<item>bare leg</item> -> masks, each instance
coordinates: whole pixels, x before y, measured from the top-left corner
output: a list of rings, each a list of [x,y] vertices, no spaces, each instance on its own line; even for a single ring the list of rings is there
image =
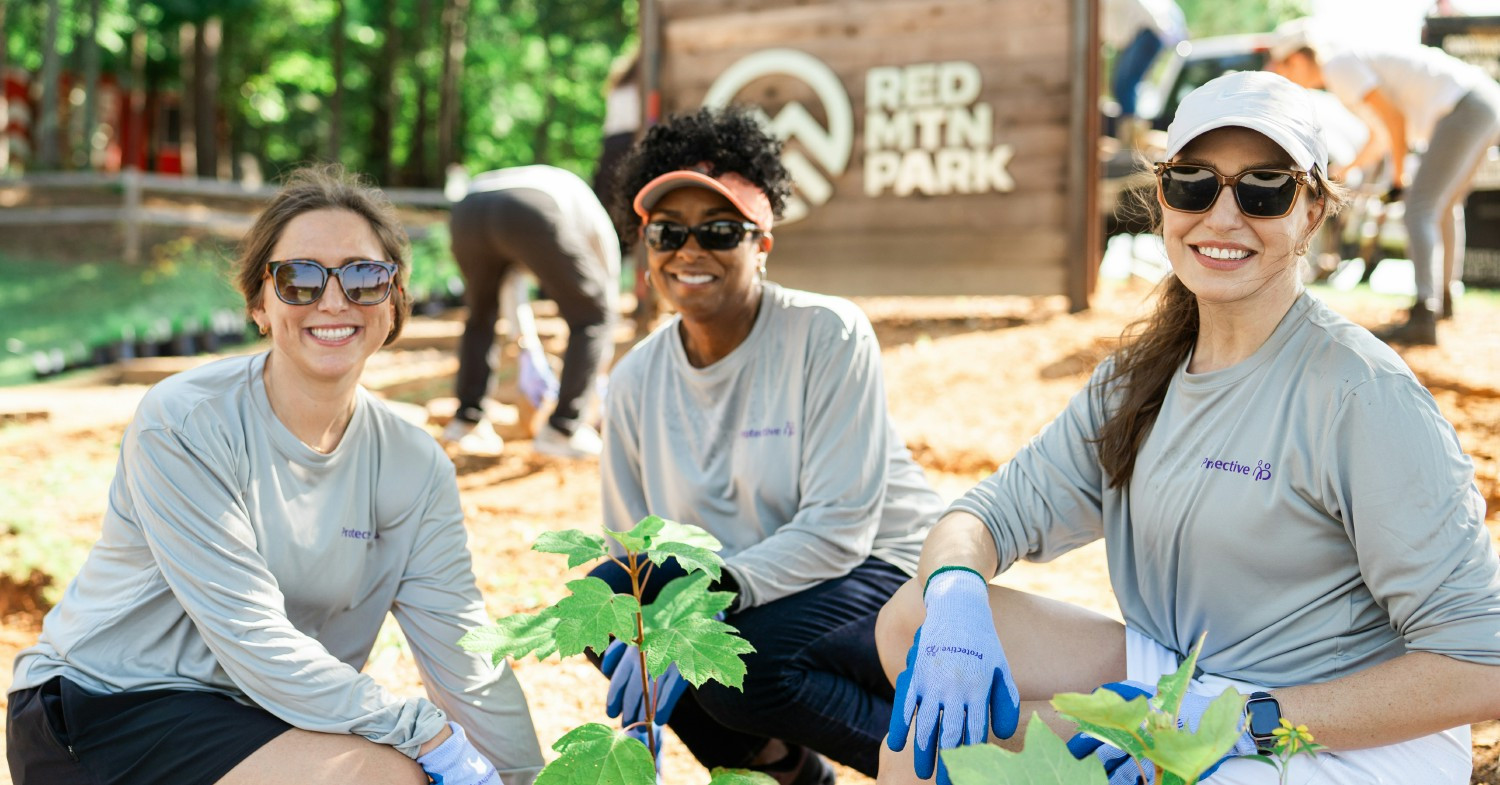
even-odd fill
[[[1009,749],[1020,749],[1026,726],[1034,711],[1064,739],[1075,731],[1074,725],[1058,718],[1048,701],[1058,692],[1091,692],[1102,684],[1126,678],[1125,627],[1117,621],[1071,604],[994,585],[989,586],[990,602],[997,630],[1021,697],[1021,725],[1011,740],[990,740]],[[884,669],[893,683],[904,667],[906,655],[925,614],[919,585],[909,581],[885,605],[876,624],[876,640]],[[878,782],[884,785],[919,782],[914,775],[910,743],[899,753],[882,746]]]
[[[243,760],[219,781],[217,785],[275,785],[299,783],[321,783],[325,785],[425,785],[428,779],[417,763],[392,747],[371,742],[359,736],[321,733],[292,729],[277,737]]]

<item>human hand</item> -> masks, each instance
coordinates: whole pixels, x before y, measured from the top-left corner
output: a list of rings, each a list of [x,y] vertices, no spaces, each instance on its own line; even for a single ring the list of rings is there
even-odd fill
[[[463,728],[450,720],[449,725],[452,735],[436,748],[416,759],[418,763],[435,785],[497,785],[500,781],[498,773],[492,764],[468,742]]]
[[[1067,741],[1068,750],[1078,759],[1092,755],[1100,760],[1109,778],[1109,785],[1134,785],[1140,781],[1155,782],[1154,767],[1150,761],[1138,762],[1123,751],[1098,739],[1079,733]],[[1183,697],[1178,713],[1177,727],[1196,733],[1208,708],[1216,698],[1188,692]],[[1200,775],[1200,781],[1208,779],[1226,761],[1234,757],[1256,754],[1255,744],[1246,729],[1229,752]],[[1150,685],[1135,681],[1126,681],[1106,684],[1102,686],[1129,701],[1138,697],[1151,698],[1157,690]]]
[[[601,663],[601,669],[610,680],[606,698],[606,713],[610,718],[620,717],[622,727],[626,728],[647,720],[639,648],[617,638],[606,650]],[[674,663],[665,673],[654,681],[653,688],[655,703],[652,721],[658,726],[666,724],[687,685]]]
[[[924,780],[932,777],[937,767],[939,784],[947,781],[945,769],[936,765],[939,750],[986,741],[991,728],[1000,739],[1014,735],[1019,721],[1019,696],[993,622],[986,581],[975,571],[960,568],[936,571],[929,580],[924,595],[927,614],[907,656],[906,667],[897,680],[887,744],[893,751],[904,749],[909,731],[915,726],[913,755],[915,774]]]
[[[540,409],[543,401],[548,398],[556,399],[560,385],[544,353],[540,348],[528,347],[521,350],[519,359],[518,386],[521,392],[528,400],[534,409]]]

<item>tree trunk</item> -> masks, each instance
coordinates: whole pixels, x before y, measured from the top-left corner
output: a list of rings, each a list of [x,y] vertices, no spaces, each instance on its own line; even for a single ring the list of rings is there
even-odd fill
[[[416,111],[411,134],[411,143],[405,166],[408,184],[428,188],[438,181],[431,171],[427,142],[429,134],[430,72],[427,55],[428,39],[426,32],[431,27],[431,0],[418,0],[416,24],[413,29],[411,47],[412,74],[417,88]]]
[[[179,117],[178,123],[181,172],[185,177],[197,172],[197,93],[194,71],[196,60],[193,54],[197,25],[183,22],[178,31],[180,63]]]
[[[89,0],[87,28],[83,41],[84,51],[85,93],[80,152],[74,159],[84,167],[93,169],[97,160],[94,138],[97,126],[98,106],[98,87],[100,68],[100,60],[98,40],[98,25],[100,14],[100,0]]]
[[[374,106],[372,116],[369,162],[374,176],[380,185],[389,187],[395,184],[395,174],[392,164],[393,158],[392,154],[395,98],[394,91],[394,72],[399,55],[399,31],[396,12],[398,0],[384,0],[381,27],[385,37],[382,49],[373,68],[372,86],[374,94]]]
[[[122,154],[124,169],[145,168],[149,164],[148,141],[145,137],[145,125],[147,33],[144,27],[137,27],[130,38],[130,61],[129,96]]]
[[[336,13],[333,27],[332,64],[334,87],[330,102],[330,121],[328,160],[335,163],[341,161],[342,141],[342,132],[344,124],[343,109],[345,90],[344,81],[345,69],[347,14],[347,0],[336,0]]]
[[[4,176],[9,167],[10,140],[8,135],[9,119],[9,108],[3,78],[0,79],[0,176]],[[8,61],[6,14],[8,0],[0,0],[0,77],[5,73]]]
[[[193,96],[196,150],[196,174],[200,177],[213,179],[218,177],[216,96],[218,86],[217,63],[221,40],[222,23],[218,17],[209,17],[195,25],[193,47]]]
[[[443,64],[440,91],[438,142],[438,168],[445,172],[450,165],[460,162],[457,141],[460,106],[459,87],[462,81],[463,64],[466,48],[466,21],[470,0],[446,0],[442,23],[444,35],[443,52]]]
[[[59,20],[61,13],[60,0],[48,0],[47,16],[43,45],[43,62],[41,76],[42,95],[39,116],[35,124],[36,160],[39,170],[59,169],[60,162],[59,139],[60,127],[60,66],[57,48]]]

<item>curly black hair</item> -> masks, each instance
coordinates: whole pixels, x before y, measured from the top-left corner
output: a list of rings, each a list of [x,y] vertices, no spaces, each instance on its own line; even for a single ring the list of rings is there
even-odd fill
[[[692,113],[674,115],[649,129],[645,136],[619,164],[617,175],[618,191],[613,200],[615,219],[622,238],[631,243],[638,234],[640,220],[633,210],[633,198],[647,183],[666,172],[690,168],[706,161],[711,167],[710,174],[735,171],[767,194],[774,216],[779,218],[791,190],[791,179],[780,158],[782,142],[764,128],[750,109],[732,106],[723,108],[704,107]]]

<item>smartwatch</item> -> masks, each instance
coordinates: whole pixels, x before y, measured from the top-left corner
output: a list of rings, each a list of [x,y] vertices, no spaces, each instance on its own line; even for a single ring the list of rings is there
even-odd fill
[[[1249,734],[1255,745],[1258,753],[1269,756],[1273,751],[1278,738],[1272,732],[1279,727],[1282,716],[1279,704],[1275,697],[1266,692],[1253,692],[1245,704],[1245,712]]]

